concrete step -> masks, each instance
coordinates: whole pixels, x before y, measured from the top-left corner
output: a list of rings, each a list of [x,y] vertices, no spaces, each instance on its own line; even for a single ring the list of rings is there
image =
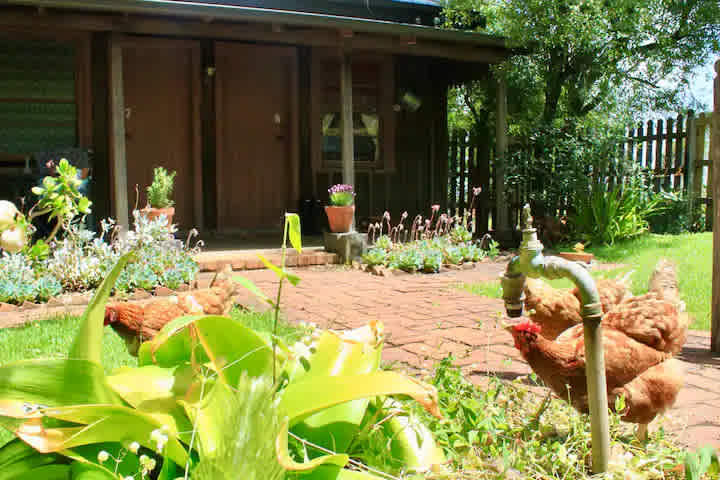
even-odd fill
[[[195,260],[200,266],[201,272],[213,272],[222,269],[224,265],[231,263],[233,270],[254,270],[267,268],[257,255],[262,255],[275,265],[280,265],[282,253],[280,249],[260,249],[258,250],[231,250],[202,252],[195,256]],[[317,265],[336,264],[340,263],[340,257],[334,253],[326,252],[323,247],[304,248],[301,254],[291,249],[287,250],[285,263],[286,267],[295,267]]]

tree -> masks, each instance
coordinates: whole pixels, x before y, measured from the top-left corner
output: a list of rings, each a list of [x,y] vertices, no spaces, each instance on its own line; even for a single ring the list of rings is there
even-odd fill
[[[708,62],[709,56],[720,53],[720,2],[712,0],[448,0],[445,11],[448,22],[457,23],[472,17],[478,11],[487,16],[488,32],[506,36],[511,44],[526,54],[510,59],[509,78],[512,99],[522,99],[525,108],[510,109],[523,112],[524,119],[515,118],[530,124],[560,125],[585,119],[591,114],[615,114],[626,108],[636,111],[650,107],[679,107],[676,84],[686,82],[691,69]],[[672,88],[666,85],[667,80],[672,80]]]

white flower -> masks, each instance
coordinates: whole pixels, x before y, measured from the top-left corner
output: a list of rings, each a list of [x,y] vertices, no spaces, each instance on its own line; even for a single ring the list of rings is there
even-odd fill
[[[129,446],[129,450],[136,455],[140,447],[140,444],[137,442],[132,442]]]
[[[109,458],[110,456],[108,452],[106,451],[102,450],[98,453],[97,458],[100,463],[102,463],[106,462]]]
[[[6,200],[0,200],[0,230],[8,227],[14,224],[18,211],[16,207],[13,203]]]
[[[151,432],[151,441],[154,441],[156,443],[158,450],[163,451],[164,447],[168,440],[167,435],[164,435],[160,429],[156,429]]]
[[[26,243],[26,238],[25,231],[18,227],[12,227],[0,233],[0,248],[10,253],[16,253],[22,250]]]

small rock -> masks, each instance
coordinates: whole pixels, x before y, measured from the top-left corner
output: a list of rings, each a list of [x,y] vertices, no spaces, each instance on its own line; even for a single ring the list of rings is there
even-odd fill
[[[47,301],[47,305],[53,307],[63,306],[64,304],[59,297],[52,297]]]
[[[72,304],[75,305],[87,305],[90,301],[92,298],[92,292],[83,292],[85,293],[81,293],[73,294]]]
[[[188,284],[184,283],[183,283],[175,290],[178,292],[183,292],[188,291],[190,290],[190,286]]]
[[[17,306],[12,304],[0,302],[0,313],[13,312],[18,310],[20,308]]]
[[[459,265],[449,264],[444,266],[450,270],[460,270],[463,268]]]
[[[130,297],[131,300],[141,300],[146,299],[151,297],[150,293],[144,290],[140,289],[135,289],[133,293]]]
[[[469,262],[468,263],[464,263],[460,266],[463,270],[467,270],[474,269],[475,267],[475,263]]]
[[[393,275],[399,276],[410,275],[412,274],[410,273],[400,269],[392,269],[391,271]]]
[[[26,309],[32,309],[37,308],[41,305],[39,304],[25,300],[21,306],[21,308]]]
[[[169,296],[173,294],[173,290],[170,289],[164,286],[159,286],[155,288],[154,293],[157,296]]]
[[[376,266],[368,266],[366,270],[368,272],[374,275],[381,276],[386,276],[386,271],[388,270],[384,267],[379,265],[374,265]]]

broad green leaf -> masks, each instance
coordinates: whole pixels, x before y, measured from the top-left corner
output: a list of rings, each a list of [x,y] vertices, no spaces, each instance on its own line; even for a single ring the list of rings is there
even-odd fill
[[[192,372],[187,368],[180,367],[170,368],[164,368],[152,365],[135,368],[126,367],[117,370],[107,377],[108,384],[129,404],[136,407],[147,401],[163,399],[184,395],[192,382]]]
[[[62,427],[52,428],[44,426],[42,418],[30,418],[14,432],[17,436],[41,452],[59,452],[79,446],[107,442],[129,443],[136,441],[147,448],[157,451],[158,447],[150,437],[155,430],[164,430],[168,438],[167,443],[161,453],[168,456],[178,463],[185,463],[188,454],[177,438],[177,431],[171,430],[172,426],[163,425],[151,416],[127,407],[104,405],[81,405],[47,409],[42,412],[47,417],[83,425],[78,427]]]
[[[193,402],[183,401],[178,402],[183,406],[189,418],[193,429],[196,433],[199,450],[202,456],[213,456],[221,442],[224,434],[223,428],[230,408],[234,405],[234,392],[230,387],[222,383],[205,384],[201,397]]]
[[[122,478],[136,474],[141,468],[138,456],[128,451],[129,443],[123,444],[116,442],[112,443],[108,442],[80,446],[70,449],[61,451],[62,455],[74,463],[91,464],[95,467],[105,471],[110,474],[116,472]],[[99,464],[98,455],[102,450],[109,454],[110,458],[102,464]],[[114,459],[120,459],[119,463]]]
[[[135,254],[129,253],[121,257],[111,271],[105,278],[96,291],[84,312],[80,321],[81,325],[69,353],[69,358],[90,360],[100,365],[102,364],[102,347],[105,309],[105,305],[117,278],[127,263]]]
[[[0,448],[0,480],[15,480],[27,472],[31,472],[40,467],[57,464],[58,462],[65,463],[65,459],[57,454],[42,454],[18,438],[15,438]],[[33,477],[36,478],[45,478],[43,477]]]
[[[198,345],[195,349],[196,361],[201,363],[210,362],[220,380],[231,386],[237,385],[240,376],[245,372],[251,377],[257,377],[269,373],[272,367],[272,349],[259,335],[241,323],[231,318],[222,316],[203,316],[199,317],[183,317],[170,323],[150,342],[149,351],[157,365],[167,367],[190,361],[193,341]]]
[[[288,230],[288,235],[292,246],[298,253],[302,253],[301,230],[300,219],[298,214],[294,213],[286,213],[285,218],[286,226]]]
[[[91,463],[73,462],[71,470],[71,480],[116,480],[118,477],[110,472],[109,470],[105,469]]]
[[[114,404],[119,405],[124,403],[107,384],[102,367],[95,362],[79,359],[42,359],[40,360],[27,360],[10,363],[0,367],[0,416],[20,418],[26,417],[37,405],[54,407],[81,404]]]
[[[331,332],[325,332],[320,336],[315,351],[309,360],[310,368],[307,373],[299,375],[296,381],[303,381],[309,378],[326,378],[330,376],[357,375],[367,374],[378,370],[382,350],[378,336],[371,333],[370,326],[347,333],[350,337],[357,336],[361,341],[349,340]],[[369,398],[362,398],[323,409],[293,427],[293,433],[313,443],[338,452],[345,452],[352,440],[359,430],[367,409]]]
[[[301,475],[298,477],[303,480],[384,480],[388,477],[382,477],[366,472],[346,469],[331,465],[322,465],[312,471]]]
[[[442,450],[436,443],[432,433],[428,427],[414,417],[406,415],[397,415],[382,424],[387,438],[391,439],[390,449],[392,461],[399,467],[409,471],[424,472],[431,470],[434,466],[446,463],[446,459]]]
[[[266,267],[276,273],[279,279],[287,278],[294,287],[301,281],[299,277],[288,272],[275,265],[262,255],[258,253],[258,256]]]
[[[288,450],[288,422],[285,422],[276,440],[276,449],[278,461],[282,467],[289,471],[305,471],[312,470],[324,464],[329,464],[341,467],[345,466],[349,460],[349,456],[345,454],[323,455],[307,462],[297,462],[292,459]]]
[[[234,276],[232,280],[239,284],[252,293],[261,300],[273,306],[274,302],[263,292],[256,286],[254,282],[244,277],[240,276]]]
[[[377,396],[400,395],[406,395],[415,399],[430,413],[437,417],[441,417],[438,406],[437,392],[435,388],[412,378],[390,371],[382,371],[361,375],[347,375],[336,377],[322,377],[308,378],[291,384],[285,389],[279,406],[281,414],[289,416],[291,427],[311,415],[329,407],[353,400]],[[317,394],[323,392],[322,396]]]
[[[36,480],[40,479],[45,480],[70,480],[76,478],[84,478],[88,480],[91,480],[90,477],[77,477],[71,476],[72,467],[67,464],[54,464],[37,467],[20,474],[13,476],[13,480]],[[105,477],[96,477],[100,480],[100,479],[104,480],[113,479],[113,477],[103,476]],[[4,477],[0,474],[0,478]]]

